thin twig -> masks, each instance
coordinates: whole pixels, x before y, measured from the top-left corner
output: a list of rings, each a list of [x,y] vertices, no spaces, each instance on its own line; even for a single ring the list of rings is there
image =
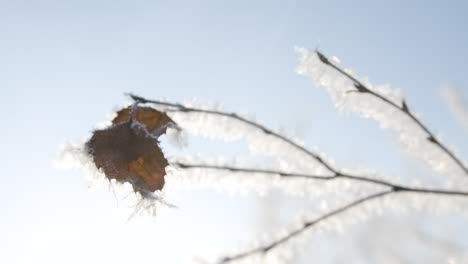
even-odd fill
[[[377,98],[406,115],[422,129],[427,135],[427,140],[437,146],[451,158],[465,173],[468,177],[468,167],[451,151],[442,142],[438,140],[433,132],[424,124],[410,111],[405,99],[403,99],[401,107],[384,96],[372,90],[365,85],[357,79],[339,67],[329,61],[327,57],[318,51],[316,53],[321,62],[331,67],[352,81],[354,85],[357,90],[356,92],[369,94]]]
[[[175,162],[170,164],[185,169],[201,169],[224,170],[235,172],[260,173],[276,175],[287,178],[300,178],[322,180],[348,179],[362,182],[366,182],[388,187],[397,192],[421,193],[432,194],[467,196],[468,198],[468,192],[437,189],[433,189],[421,188],[405,186],[387,181],[384,180],[367,178],[363,176],[359,176],[341,173],[342,174],[336,174],[332,176],[323,176],[310,174],[282,172],[283,171],[250,168],[246,168],[227,166],[222,166],[203,164],[189,164],[181,162]]]
[[[181,112],[193,112],[210,114],[227,117],[240,121],[258,129],[262,131],[266,134],[270,135],[277,138],[299,150],[317,161],[321,164],[327,169],[331,172],[335,174],[340,172],[335,169],[327,162],[321,158],[318,154],[312,152],[304,147],[299,145],[290,139],[273,131],[270,129],[260,124],[240,116],[235,113],[230,113],[214,110],[209,110],[201,109],[197,108],[187,107],[181,104],[168,103],[155,100],[151,100],[138,96],[131,94],[127,94],[134,100],[143,103],[149,103],[171,107],[174,108],[167,111],[172,112],[176,111]]]
[[[228,166],[220,166],[204,164],[189,164],[181,162],[174,162],[170,164],[179,168],[188,169],[207,169],[222,170],[226,170],[234,172],[260,173],[269,174],[273,174],[278,175],[282,177],[293,178],[304,178],[322,180],[327,180],[334,179],[334,175],[332,176],[327,176],[317,175],[298,173],[291,173],[265,169],[245,168],[236,167]]]
[[[375,193],[362,198],[356,200],[350,203],[329,212],[313,220],[303,223],[301,227],[270,243],[264,246],[259,247],[252,250],[228,257],[224,257],[219,263],[227,263],[236,260],[251,256],[255,254],[261,253],[265,254],[277,246],[286,242],[292,238],[300,234],[309,228],[329,218],[344,212],[363,203],[386,195],[395,192],[393,189],[386,191]]]

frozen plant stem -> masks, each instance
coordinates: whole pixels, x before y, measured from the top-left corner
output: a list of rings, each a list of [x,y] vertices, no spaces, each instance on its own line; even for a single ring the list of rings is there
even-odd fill
[[[401,107],[384,96],[370,89],[361,82],[339,67],[332,63],[331,63],[329,59],[319,51],[315,51],[317,55],[321,62],[331,67],[352,81],[357,91],[349,91],[352,92],[363,93],[368,94],[377,98],[406,115],[416,124],[427,134],[427,140],[437,146],[453,160],[464,172],[467,177],[468,175],[468,167],[451,151],[440,141],[436,138],[433,132],[424,124],[410,111],[405,99],[403,99]]]
[[[168,112],[193,112],[211,114],[215,115],[228,117],[245,123],[262,131],[266,134],[273,136],[282,141],[283,141],[299,150],[308,156],[316,160],[332,173],[337,173],[330,164],[324,160],[317,154],[312,152],[304,147],[297,144],[291,140],[273,131],[258,123],[252,121],[240,116],[235,113],[230,113],[219,111],[211,110],[207,110],[195,108],[188,107],[178,104],[164,102],[153,100],[149,100],[132,94],[128,94],[134,101],[142,103],[149,103],[159,105],[167,106],[173,108],[165,111]]]
[[[375,193],[353,201],[345,205],[320,216],[312,220],[304,222],[301,227],[288,233],[280,238],[273,241],[267,244],[239,254],[222,258],[219,264],[229,263],[230,262],[258,254],[266,254],[271,250],[297,236],[301,234],[301,233],[327,219],[340,214],[357,206],[369,201],[378,199],[390,194],[395,194],[399,192],[414,192],[427,193],[438,194],[459,195],[468,196],[468,193],[464,192],[447,192],[443,191],[441,192],[429,190],[413,190],[399,189],[398,187],[394,187],[388,190]]]
[[[219,263],[226,263],[251,256],[260,253],[265,254],[274,248],[286,242],[292,238],[299,235],[306,230],[323,221],[329,218],[344,212],[363,203],[381,197],[396,191],[393,189],[372,194],[356,200],[343,206],[329,212],[313,220],[303,223],[301,227],[272,242],[265,246],[259,247],[252,250],[228,257],[224,257]]]
[[[447,195],[468,196],[468,192],[437,189],[416,188],[393,183],[384,180],[367,178],[363,176],[359,176],[342,173],[336,174],[332,176],[323,176],[308,174],[294,173],[290,173],[273,170],[269,170],[249,168],[245,168],[225,166],[218,166],[202,164],[189,164],[178,162],[170,164],[176,166],[177,166],[183,169],[210,169],[224,171],[255,173],[260,173],[276,175],[286,178],[300,178],[320,180],[328,180],[347,179],[375,184],[388,187],[397,192],[420,193],[434,194]]]

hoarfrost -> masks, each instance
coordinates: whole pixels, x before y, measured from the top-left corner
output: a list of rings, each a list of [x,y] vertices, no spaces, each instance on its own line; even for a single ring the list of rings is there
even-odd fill
[[[381,187],[373,183],[352,180],[344,178],[331,178],[319,179],[308,177],[300,177],[282,176],[281,173],[288,173],[293,174],[298,173],[303,174],[301,171],[285,162],[273,163],[265,164],[253,163],[241,157],[228,161],[221,157],[215,157],[209,158],[197,156],[187,156],[171,160],[170,164],[195,164],[203,167],[197,167],[187,168],[175,166],[170,166],[166,168],[167,173],[165,191],[170,191],[176,189],[213,188],[218,191],[223,192],[246,194],[254,193],[263,195],[274,189],[283,191],[289,195],[303,197],[310,199],[339,199],[346,198],[351,199],[357,195],[377,190]],[[352,168],[343,170],[349,173],[353,173],[372,172],[369,176],[374,178],[389,179],[395,179],[391,177],[382,176],[371,170]],[[229,168],[254,168],[258,170],[274,171],[279,173],[233,171]],[[204,168],[204,164],[213,168]]]
[[[435,144],[431,142],[427,139],[429,135],[415,122],[406,114],[378,98],[368,93],[361,93],[356,91],[355,83],[351,80],[331,67],[321,62],[316,53],[303,48],[295,48],[300,55],[300,62],[297,72],[302,75],[305,75],[311,78],[316,86],[321,86],[325,87],[332,99],[335,105],[339,109],[356,113],[366,118],[371,118],[375,120],[379,123],[381,128],[386,128],[391,129],[396,132],[398,141],[403,148],[405,150],[413,156],[422,160],[429,164],[432,169],[441,174],[451,177],[455,185],[449,185],[452,187],[461,183],[467,183],[466,179],[466,174],[460,166]],[[391,88],[389,85],[373,86],[367,79],[356,77],[351,70],[344,70],[349,74],[362,83],[370,90],[384,97],[397,106],[401,106],[403,102],[403,97],[400,90]],[[330,61],[338,66],[338,60]],[[415,117],[418,114],[412,112]]]
[[[97,169],[92,157],[87,152],[84,141],[82,142],[66,142],[61,148],[58,156],[54,161],[54,165],[56,168],[67,169],[79,169],[88,182],[89,183],[89,187],[94,188],[101,185],[107,186],[114,194],[117,200],[130,198],[134,204],[129,206],[133,209],[133,212],[129,219],[136,215],[146,215],[155,216],[159,208],[174,208],[175,206],[163,199],[164,195],[162,192],[149,193],[149,192],[135,193],[129,183],[120,183],[114,180],[115,179],[109,181],[101,171]]]
[[[225,254],[227,256],[236,256],[236,252],[252,252],[257,249],[256,254],[250,254],[245,258],[240,258],[231,262],[236,264],[245,263],[291,263],[293,259],[303,254],[304,246],[314,235],[324,232],[343,232],[345,225],[354,224],[376,214],[375,208],[380,208],[380,199],[367,201],[359,206],[330,217],[323,221],[318,221],[314,223],[314,220],[319,219],[326,214],[332,211],[342,207],[349,203],[344,199],[333,202],[330,206],[313,208],[313,210],[303,211],[298,214],[288,227],[279,230],[272,233],[267,233],[260,235],[258,239],[249,245]],[[275,242],[275,248],[264,253],[263,249],[272,245]],[[306,227],[304,226],[312,222],[311,226]],[[276,244],[279,240],[280,243]]]
[[[63,145],[60,149],[58,157],[54,161],[54,165],[56,168],[73,169],[80,169],[82,173],[90,183],[91,187],[95,186],[100,183],[104,182],[106,178],[102,172],[97,169],[91,156],[87,152],[85,148],[85,144],[83,140],[83,142],[68,142]]]
[[[331,174],[326,168],[315,159],[311,157],[296,147],[272,134],[268,134],[261,129],[245,122],[232,117],[210,113],[190,112],[186,112],[175,111],[167,113],[183,130],[190,134],[202,136],[210,139],[214,139],[226,141],[233,141],[242,139],[246,141],[251,152],[269,157],[274,157],[295,165],[308,172],[323,175]],[[183,106],[212,111],[217,111],[225,113],[221,104],[204,104],[196,101],[187,103]],[[290,139],[295,144],[303,148],[304,143],[297,139]],[[246,120],[257,123],[257,121],[252,118],[241,116]],[[278,135],[288,138],[279,131],[272,131]],[[321,158],[328,161],[328,159],[324,154]]]

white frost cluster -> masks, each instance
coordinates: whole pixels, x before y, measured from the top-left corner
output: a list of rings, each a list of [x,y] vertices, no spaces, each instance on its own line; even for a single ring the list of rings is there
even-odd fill
[[[468,217],[468,199],[464,196],[445,195],[425,193],[427,194],[419,193],[394,193],[382,199],[381,207],[387,209],[396,213],[407,214],[408,212],[421,211],[427,212],[438,215],[442,214],[455,213]]]
[[[240,252],[248,252],[261,247],[269,245],[274,241],[281,240],[290,234],[296,231],[301,230],[299,234],[291,237],[278,245],[267,253],[260,253],[232,262],[236,264],[261,263],[278,263],[294,263],[294,259],[304,254],[305,245],[309,242],[310,238],[324,232],[343,232],[346,226],[362,222],[370,216],[376,213],[376,208],[381,208],[382,201],[378,199],[366,202],[363,206],[354,208],[321,221],[307,228],[303,228],[304,224],[318,219],[327,213],[344,206],[349,203],[349,199],[341,199],[324,206],[317,206],[317,208],[310,208],[299,213],[288,227],[284,228],[273,233],[267,233],[260,235],[259,239],[247,246],[244,246],[232,252],[228,252],[224,255],[233,256]],[[364,197],[363,194],[358,197]]]
[[[297,70],[299,74],[310,77],[316,86],[322,86],[326,88],[337,108],[356,113],[366,118],[371,118],[377,121],[382,128],[389,128],[396,132],[398,140],[406,151],[416,157],[428,163],[433,170],[446,176],[450,176],[454,180],[460,180],[465,183],[466,174],[451,158],[436,145],[427,140],[428,134],[405,114],[378,98],[367,93],[359,93],[354,86],[354,82],[328,65],[324,64],[319,58],[315,52],[302,48],[296,48],[297,52],[300,53],[300,64]],[[403,98],[400,91],[392,88],[388,85],[376,86],[372,85],[367,79],[360,78],[354,75],[352,71],[347,69],[345,71],[358,80],[371,90],[386,98],[398,106],[402,106]],[[338,60],[330,60],[334,65],[339,66]],[[412,112],[416,116],[418,115]]]
[[[166,179],[165,192],[170,192],[174,190],[204,188],[213,188],[221,192],[246,194],[253,193],[263,195],[274,189],[283,191],[290,195],[324,200],[346,198],[351,199],[357,195],[374,191],[380,188],[374,184],[354,181],[347,179],[341,179],[326,180],[306,178],[286,177],[282,177],[278,174],[255,172],[246,172],[232,171],[228,169],[190,168],[179,168],[175,166],[169,166],[165,168],[167,173]],[[187,157],[170,160],[171,163],[198,164],[196,165],[206,164],[211,166],[224,167],[253,168],[257,169],[270,170],[287,173],[302,173],[290,167],[288,163],[264,164],[253,163],[240,157],[227,161],[221,157],[208,158],[197,156],[187,156]],[[348,170],[355,173],[363,170]]]
[[[261,195],[266,193],[271,187],[276,185],[279,180],[279,175],[274,175],[262,173],[231,172],[227,170],[210,169],[202,168],[179,168],[175,166],[169,166],[165,168],[167,173],[166,179],[166,183],[164,188],[165,192],[170,192],[173,190],[196,189],[203,189],[207,188],[214,189],[221,192],[248,194],[253,192]],[[241,164],[252,167],[252,164],[240,158],[232,162],[227,162],[221,157],[208,158],[197,156],[189,156],[187,157],[170,160],[170,163],[179,162],[187,164],[208,164],[212,166],[239,165]]]
[[[90,188],[104,182],[106,178],[102,172],[98,171],[91,156],[87,152],[85,149],[85,142],[66,142],[61,148],[58,156],[54,162],[54,166],[57,168],[72,169],[80,169],[82,173],[87,179],[90,184]]]
[[[97,169],[92,157],[86,151],[84,142],[68,142],[61,147],[58,157],[54,161],[54,167],[62,169],[79,169],[88,181],[90,189],[101,185],[108,186],[111,191],[113,192],[117,199],[131,199],[130,203],[134,204],[129,206],[134,210],[130,218],[136,215],[148,215],[155,216],[157,211],[161,208],[172,208],[176,206],[164,200],[164,196],[162,192],[148,193],[135,193],[129,183],[120,183],[114,180],[109,181],[105,176],[103,172]]]
[[[250,151],[253,153],[276,158],[285,161],[303,171],[320,175],[330,175],[330,172],[313,158],[307,155],[302,151],[288,143],[249,124],[231,117],[208,113],[192,112],[168,112],[168,115],[187,133],[213,139],[226,141],[243,140],[247,142]],[[223,107],[219,104],[208,104],[197,101],[189,101],[184,106],[213,111],[224,111]],[[290,139],[296,144],[300,146],[305,144],[297,139]],[[252,118],[241,116],[250,121],[257,122]],[[283,136],[283,132],[278,131],[273,132]],[[330,162],[324,154],[321,158]]]

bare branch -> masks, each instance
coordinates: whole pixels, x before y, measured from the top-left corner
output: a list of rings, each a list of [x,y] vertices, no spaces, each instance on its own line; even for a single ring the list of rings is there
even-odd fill
[[[296,173],[290,173],[273,170],[261,169],[249,168],[245,168],[226,166],[220,166],[204,164],[190,164],[179,162],[175,162],[170,164],[184,169],[203,169],[226,170],[236,172],[258,173],[271,174],[278,175],[282,177],[293,178],[305,178],[321,180],[327,180],[334,179],[336,176],[325,176],[308,174]]]
[[[317,154],[309,150],[304,147],[299,145],[290,139],[273,131],[270,129],[260,124],[240,116],[235,113],[229,113],[220,111],[212,110],[208,110],[188,107],[178,104],[163,102],[155,100],[149,100],[142,97],[131,94],[128,94],[132,99],[138,102],[143,103],[148,103],[167,106],[173,108],[166,111],[169,112],[193,112],[210,114],[227,117],[240,121],[258,129],[262,131],[266,134],[273,136],[282,141],[290,145],[304,153],[308,156],[314,159],[324,166],[327,169],[334,174],[338,173],[329,163],[324,160]]]
[[[218,263],[226,263],[254,255],[255,254],[261,253],[265,254],[276,247],[286,242],[292,238],[297,236],[306,230],[327,219],[334,216],[344,212],[361,204],[371,200],[379,198],[391,193],[395,192],[393,189],[389,190],[372,194],[356,200],[343,206],[329,212],[315,219],[305,222],[300,228],[295,230],[276,240],[264,246],[259,247],[252,250],[235,255],[222,258],[222,260]]]
[[[194,168],[202,169],[225,170],[236,172],[259,173],[278,175],[281,177],[290,178],[300,178],[322,180],[326,180],[347,179],[375,184],[391,188],[395,192],[406,192],[411,193],[434,194],[446,195],[467,196],[468,198],[468,192],[438,189],[430,189],[405,186],[387,181],[359,176],[341,173],[336,174],[332,176],[323,176],[299,173],[291,173],[274,170],[270,170],[250,168],[246,168],[226,166],[220,166],[204,164],[190,164],[179,162],[175,162],[170,164],[185,169],[196,169]]]
[[[412,120],[428,135],[427,140],[439,147],[445,153],[465,172],[466,176],[468,176],[468,167],[453,153],[448,149],[448,147],[441,142],[436,138],[434,133],[424,124],[410,111],[408,106],[406,100],[403,100],[401,107],[395,103],[384,96],[370,89],[361,82],[351,75],[339,67],[329,61],[327,57],[317,50],[316,53],[321,62],[331,67],[352,81],[357,90],[356,92],[365,93],[373,96],[377,98],[406,115]]]

